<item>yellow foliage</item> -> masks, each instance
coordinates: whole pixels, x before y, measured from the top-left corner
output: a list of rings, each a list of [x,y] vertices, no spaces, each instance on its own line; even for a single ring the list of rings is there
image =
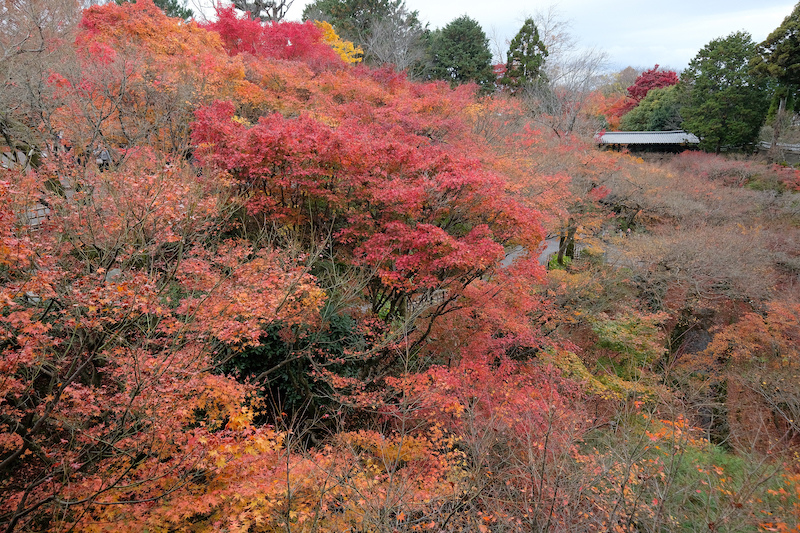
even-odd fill
[[[627,380],[613,373],[603,373],[596,375],[591,372],[577,354],[564,350],[557,351],[544,351],[541,356],[544,362],[551,364],[562,371],[565,376],[582,382],[588,392],[595,394],[602,398],[610,400],[621,400],[627,397],[636,397],[646,399],[658,397],[657,391],[658,387],[643,380]]]
[[[543,352],[543,360],[551,364],[562,371],[566,376],[584,383],[588,391],[601,397],[607,399],[613,399],[618,400],[624,397],[616,387],[612,387],[595,377],[586,367],[579,357],[575,353],[564,350],[557,351],[559,352],[549,351]]]
[[[382,466],[392,465],[398,462],[405,462],[426,459],[430,451],[430,442],[424,438],[405,435],[387,438],[383,435],[373,431],[361,431],[346,435],[347,440],[354,445],[366,451],[375,456]]]
[[[324,21],[315,21],[315,25],[323,31],[323,42],[331,46],[334,50],[341,58],[345,63],[352,64],[362,61],[364,51],[359,47],[355,47],[352,42],[341,39],[336,33],[332,25]]]
[[[232,119],[233,121],[246,127],[251,127],[252,123],[247,120],[246,118],[235,115]]]
[[[207,387],[200,391],[193,391],[194,406],[194,412],[186,414],[191,418],[195,418],[201,425],[213,430],[219,430],[223,424],[229,429],[240,431],[252,426],[253,411],[244,406],[245,397],[243,388],[237,384],[216,375],[208,375],[203,379]]]

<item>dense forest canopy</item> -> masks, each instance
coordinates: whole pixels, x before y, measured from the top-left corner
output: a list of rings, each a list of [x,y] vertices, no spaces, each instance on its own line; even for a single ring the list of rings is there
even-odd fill
[[[792,81],[766,48],[742,32],[708,43],[685,73],[655,68],[603,75],[601,56],[573,54],[568,38],[552,20],[526,19],[503,64],[492,66],[484,29],[466,15],[432,31],[400,1],[318,0],[304,22],[282,21],[287,2],[241,2],[219,7],[210,23],[191,21],[186,2],[143,0],[87,6],[75,0],[0,0],[0,312],[0,526],[3,531],[377,531],[797,531],[800,512],[800,384],[800,170],[750,153],[773,98],[783,102]],[[696,128],[712,152],[634,155],[597,149],[593,134],[619,124]],[[723,74],[715,67],[723,58],[732,66]]]

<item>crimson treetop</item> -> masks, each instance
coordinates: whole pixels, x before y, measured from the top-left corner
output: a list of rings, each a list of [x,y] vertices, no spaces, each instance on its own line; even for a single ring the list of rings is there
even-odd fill
[[[652,89],[668,87],[677,84],[679,80],[676,72],[671,70],[658,70],[660,65],[656,64],[653,68],[642,72],[633,84],[627,88],[628,95],[638,104],[647,94]]]

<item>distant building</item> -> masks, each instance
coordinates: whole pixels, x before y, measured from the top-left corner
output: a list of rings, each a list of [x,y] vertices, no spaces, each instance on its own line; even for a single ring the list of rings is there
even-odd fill
[[[608,147],[612,149],[626,148],[632,151],[643,150],[648,151],[669,152],[680,151],[700,143],[700,139],[693,134],[680,130],[672,131],[618,131],[602,132],[595,135],[595,141],[602,147]]]

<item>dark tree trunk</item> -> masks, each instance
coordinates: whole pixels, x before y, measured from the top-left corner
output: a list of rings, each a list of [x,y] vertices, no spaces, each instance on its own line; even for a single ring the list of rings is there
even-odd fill
[[[574,259],[575,245],[574,239],[576,231],[576,227],[574,219],[570,218],[566,225],[562,226],[559,241],[559,247],[557,257],[557,264],[564,266],[564,256]]]

